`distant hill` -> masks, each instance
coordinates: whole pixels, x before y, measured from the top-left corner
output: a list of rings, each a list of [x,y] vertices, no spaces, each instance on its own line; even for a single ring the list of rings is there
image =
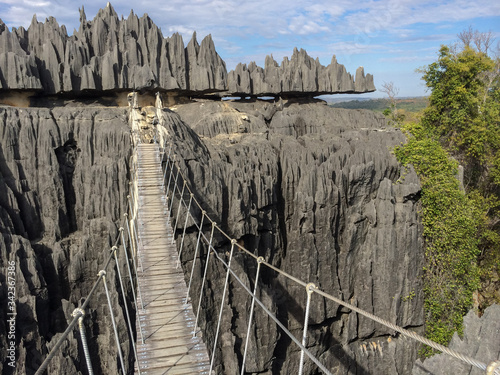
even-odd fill
[[[364,99],[362,100],[353,100],[334,103],[328,105],[335,108],[358,109],[367,109],[372,110],[378,112],[382,112],[389,107],[389,99]],[[404,110],[408,112],[417,112],[423,109],[427,106],[428,102],[427,97],[416,97],[414,98],[403,98],[397,99],[397,108]]]

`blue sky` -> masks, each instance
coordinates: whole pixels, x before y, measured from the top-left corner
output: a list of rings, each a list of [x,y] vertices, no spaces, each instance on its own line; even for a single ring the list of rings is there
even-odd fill
[[[359,65],[365,67],[365,72],[374,74],[376,88],[387,82],[393,82],[399,89],[399,96],[419,96],[427,93],[416,69],[435,61],[440,45],[457,42],[457,34],[470,26],[483,32],[490,31],[496,36],[495,44],[500,41],[500,0],[464,0],[439,1],[433,0],[318,0],[314,1],[266,0],[146,0],[135,3],[114,0],[112,4],[119,16],[128,17],[132,7],[140,17],[146,12],[162,30],[165,37],[175,32],[182,33],[186,45],[195,29],[199,40],[211,33],[218,52],[226,62],[228,70],[234,68],[237,63],[255,61],[262,66],[266,55],[271,54],[280,64],[284,56],[291,56],[294,47],[303,48],[314,58],[318,57],[324,66],[329,64],[333,55],[353,74]],[[65,24],[70,35],[79,24],[79,8],[84,5],[87,19],[93,19],[99,8],[107,6],[105,1],[41,0],[0,0],[0,18],[10,27],[29,26],[34,13],[40,22],[50,15],[55,16],[60,24]],[[376,92],[364,96],[381,97],[382,93]]]

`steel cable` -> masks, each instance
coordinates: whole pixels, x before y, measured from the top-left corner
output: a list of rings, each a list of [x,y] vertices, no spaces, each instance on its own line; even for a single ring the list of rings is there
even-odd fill
[[[419,335],[414,332],[404,329],[374,315],[360,309],[350,304],[332,296],[324,292],[319,289],[315,289],[314,292],[339,304],[349,308],[356,312],[408,337],[418,341],[435,349],[452,356],[482,370],[486,370],[486,364],[457,352],[442,345],[438,344]],[[267,262],[263,261],[262,264],[290,280],[304,287],[307,287],[307,283],[272,265]],[[207,215],[207,220],[212,223],[223,236],[232,242],[232,238],[226,233]],[[178,166],[176,179],[180,175],[181,179],[186,185],[188,192],[192,193],[186,178],[180,170],[179,164]],[[259,257],[242,246],[236,244],[237,248],[255,259]],[[212,238],[209,242],[204,233],[201,234],[206,243],[209,243],[209,254],[211,249],[219,260],[217,253],[211,244]],[[193,200],[200,210],[204,209],[195,197]],[[500,375],[500,370],[496,370],[495,374]],[[174,158],[176,156],[174,152]],[[231,271],[233,275],[235,274]]]

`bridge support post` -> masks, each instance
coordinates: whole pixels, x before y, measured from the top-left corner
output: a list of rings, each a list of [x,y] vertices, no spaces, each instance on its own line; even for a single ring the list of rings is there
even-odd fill
[[[229,259],[227,266],[227,269],[225,283],[221,303],[218,320],[215,339],[214,340],[212,356],[211,360],[209,373],[211,374],[213,369],[214,362],[217,342],[219,334],[222,317],[223,307],[224,307],[225,297],[227,290],[233,254],[236,241],[235,239],[231,239],[231,249]]]
[[[172,189],[171,199],[169,211],[172,212],[173,207],[174,203],[174,201],[176,187],[178,191],[177,184],[178,178],[180,173],[180,169],[178,165],[177,166],[177,171],[176,175]],[[176,163],[174,159],[174,166],[175,164]],[[167,190],[168,192],[168,189]]]
[[[172,162],[170,167],[170,171],[169,178],[167,186],[165,193],[167,197],[167,203],[169,198],[169,193],[170,185],[173,173],[173,169],[175,165],[176,160],[176,155],[174,154]]]
[[[106,276],[106,272],[105,270],[101,270],[98,275],[102,277],[105,290],[110,314],[114,331],[116,344],[123,373],[124,374],[126,373],[123,356],[122,352],[119,338],[116,324],[113,310],[110,296],[108,286],[107,288]]]
[[[177,212],[176,217],[174,224],[174,234],[172,237],[172,245],[175,241],[175,235],[176,227],[177,227],[180,214],[181,207],[184,200],[183,198],[185,190],[186,185],[186,181],[184,179],[183,181],[183,185],[182,190],[180,194]],[[173,204],[173,199],[172,201],[172,206]]]
[[[135,254],[139,260],[140,264],[141,272],[144,272],[144,269],[142,265],[142,261],[140,256],[140,246],[139,241],[140,243],[139,233],[137,227],[137,218],[135,214],[134,213],[132,205],[130,196],[128,196],[129,202],[129,206],[131,213],[132,217],[131,221],[132,231],[132,236],[135,238],[136,252]],[[130,233],[130,229],[128,228],[129,229],[129,233]],[[128,226],[128,221],[127,224]]]
[[[192,282],[194,270],[200,242],[203,229],[203,225],[205,214],[206,216],[206,211],[203,210],[199,228],[199,231],[196,246],[194,255],[193,260],[192,268],[186,296],[186,298],[185,302],[187,303],[189,299],[189,294]]]
[[[138,311],[137,298],[131,270],[130,265],[128,259],[128,254],[124,236],[123,232],[123,228],[120,228],[122,233],[121,232],[123,247],[124,245],[125,258],[132,290],[136,311]],[[144,309],[141,293],[138,281],[137,279],[137,288],[139,296],[141,303],[141,309]],[[130,255],[133,261],[135,276],[138,277],[136,264],[133,254]],[[141,343],[144,343],[142,328],[139,323],[139,328],[141,339]],[[129,235],[129,240],[131,243],[130,232],[128,229]],[[128,222],[126,218],[127,224],[128,228]],[[128,214],[123,214],[126,216]]]
[[[133,349],[136,362],[139,363],[139,361],[136,348],[135,339],[133,336],[133,332],[132,327],[125,291],[123,284],[123,280],[121,274],[120,266],[118,260],[117,251],[118,247],[114,245],[112,249],[114,254],[115,264],[117,270],[120,286],[120,288],[122,293],[123,303],[125,309],[128,327],[128,330]],[[123,237],[123,228],[120,228],[120,232],[122,232],[122,239]],[[126,257],[126,251],[125,253],[125,260],[128,265],[128,261]],[[135,293],[133,293],[134,297],[135,300]],[[139,375],[140,375],[140,367],[139,369]],[[125,245],[124,243],[123,241],[123,245]],[[133,284],[132,289],[133,291]]]
[[[190,211],[194,195],[192,192],[190,195],[190,199],[188,204],[186,214],[183,231],[180,247],[178,259],[177,263],[176,268],[179,268],[181,263],[181,257],[183,249],[184,240],[188,221],[190,216]]]
[[[167,160],[165,165],[165,169],[163,175],[161,188],[163,192],[165,187],[165,183],[166,175],[167,171],[170,160],[170,157],[172,148],[172,144],[170,144],[169,149],[169,151],[167,156]]]
[[[206,278],[211,250],[212,252],[212,244],[214,232],[215,226],[216,228],[216,223],[212,221],[212,227],[208,250],[206,261],[203,278],[202,283],[200,290],[200,294],[198,304],[195,323],[193,330],[193,339],[196,335],[196,329],[197,329],[200,310],[202,297],[203,295],[203,290]]]
[[[250,333],[251,329],[254,310],[256,295],[259,278],[261,265],[264,261],[264,258],[261,256],[257,258],[257,267],[254,286],[251,306],[249,318],[248,322],[247,333],[245,342],[244,353],[242,361],[241,375],[244,375],[245,365],[247,352]]]
[[[80,308],[78,308],[73,311],[72,316],[74,317],[78,317],[78,323],[80,335],[81,340],[88,371],[89,375],[93,375],[93,369],[90,356],[86,337],[85,328],[85,327],[83,323],[83,318],[85,314],[84,310]]]
[[[315,288],[316,290],[317,288],[314,283],[310,283],[306,285],[307,298],[305,316],[304,323],[304,327],[302,341],[302,346],[306,347],[307,336],[308,324],[310,308],[311,297]],[[303,371],[304,357],[305,352],[302,349],[301,354],[299,368],[298,375],[302,375]]]

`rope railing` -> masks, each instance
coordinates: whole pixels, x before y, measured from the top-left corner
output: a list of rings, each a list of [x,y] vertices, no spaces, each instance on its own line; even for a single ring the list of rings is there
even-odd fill
[[[190,218],[197,231],[197,238],[186,299],[188,302],[191,289],[196,262],[202,242],[208,246],[196,313],[196,320],[193,330],[193,338],[197,333],[202,299],[211,258],[220,263],[226,271],[224,284],[210,364],[210,374],[215,366],[215,356],[230,275],[252,299],[241,367],[241,375],[244,373],[255,306],[256,303],[297,346],[301,350],[298,374],[302,375],[306,356],[324,373],[330,375],[331,373],[306,347],[312,295],[315,294],[347,308],[407,337],[417,341],[482,370],[488,375],[500,375],[500,360],[492,361],[488,366],[482,362],[436,343],[415,333],[374,315],[325,292],[312,283],[304,281],[274,266],[241,245],[218,226],[198,201],[181,170],[174,151],[174,143],[169,141],[165,133],[154,136],[160,156],[160,162],[165,161],[162,184],[162,189],[165,189],[165,203],[173,219],[172,224],[177,231],[184,210],[184,221],[178,255],[178,267],[180,263],[188,225]],[[144,306],[139,285],[135,286],[140,272],[145,272],[142,264],[137,265],[136,256],[141,261],[140,253],[142,245],[142,240],[137,227],[138,211],[140,210],[137,180],[130,182],[130,192],[128,196],[129,212],[124,214],[129,246],[127,246],[124,226],[119,227],[119,232],[100,271],[89,293],[81,305],[73,311],[71,320],[35,374],[42,375],[69,335],[78,324],[88,374],[94,373],[88,346],[84,323],[85,312],[102,281],[111,318],[120,366],[122,373],[126,373],[126,361],[122,351],[114,309],[106,278],[109,266],[114,258],[126,317],[126,325],[139,374],[141,373],[131,317],[127,304],[128,299],[119,264],[119,248],[121,243],[136,311],[143,310]],[[266,267],[305,289],[306,295],[304,322],[301,340],[294,336],[278,318],[257,296],[262,267]],[[253,291],[241,279],[231,267],[235,251],[243,253],[256,261],[256,271]],[[131,161],[131,174],[136,177],[141,167],[139,163],[138,146],[141,142],[137,131],[131,131],[133,150]],[[231,245],[227,262],[217,251],[214,244],[216,234],[226,239]],[[144,338],[140,321],[137,330],[144,344]],[[202,216],[197,220],[191,212],[198,210]],[[206,225],[211,227],[209,237],[203,232]],[[175,216],[173,212],[175,199],[178,199]],[[135,277],[133,276],[129,258],[131,258]],[[168,154],[165,146],[169,143]],[[185,199],[186,194],[190,200]]]
[[[89,305],[92,298],[96,293],[101,282],[102,282],[105,290],[110,315],[112,320],[114,332],[122,374],[126,374],[126,369],[118,334],[118,329],[114,317],[115,313],[109,290],[106,279],[106,275],[113,258],[119,277],[121,296],[125,306],[128,325],[127,333],[128,332],[136,361],[138,360],[135,344],[134,334],[127,305],[128,296],[126,295],[121,274],[117,251],[121,240],[124,249],[125,261],[129,268],[129,263],[125,239],[123,234],[124,228],[120,227],[119,232],[100,271],[98,272],[97,277],[90,291],[82,304],[72,312],[72,318],[64,332],[60,335],[55,344],[35,373],[35,375],[42,375],[47,369],[50,363],[75,327],[78,324],[83,351],[87,368],[89,374],[93,374],[93,368],[88,346],[84,323],[84,318],[86,315],[86,310]],[[134,293],[134,280],[130,271],[129,276],[131,288]],[[127,216],[124,219],[128,226]]]
[[[312,283],[300,279],[274,266],[241,245],[218,226],[216,222],[208,216],[203,206],[197,199],[181,169],[174,150],[174,143],[163,137],[164,141],[163,145],[158,144],[158,149],[165,164],[163,172],[164,178],[169,174],[165,192],[167,201],[170,201],[170,207],[174,208],[174,200],[178,198],[177,212],[170,214],[176,219],[172,222],[174,230],[178,227],[181,207],[184,207],[185,217],[181,243],[179,250],[179,260],[182,253],[187,224],[190,217],[198,232],[197,239],[188,289],[188,295],[191,288],[193,274],[201,240],[208,246],[197,312],[196,324],[198,324],[198,317],[201,304],[201,299],[207,273],[208,266],[211,256],[220,261],[226,269],[226,278],[225,287],[219,312],[219,320],[215,334],[214,347],[212,354],[212,363],[214,358],[221,318],[229,273],[235,278],[252,299],[252,306],[241,368],[241,375],[244,371],[250,327],[253,316],[253,306],[257,303],[295,343],[301,349],[301,357],[299,365],[299,375],[302,375],[305,354],[322,370],[327,374],[331,373],[312,357],[305,347],[312,294],[315,294],[347,308],[376,322],[404,336],[417,341],[477,368],[485,371],[489,374],[500,375],[500,369],[491,367],[497,362],[492,361],[487,371],[487,364],[427,339],[415,332],[405,329],[378,317],[336,297],[329,294]],[[256,296],[257,287],[262,266],[272,270],[289,280],[305,288],[307,295],[302,342],[287,330],[283,325],[263,304]],[[231,269],[231,262],[234,250],[240,251],[254,259],[257,263],[257,271],[253,293]],[[227,263],[219,257],[213,243],[216,232],[231,243],[231,254]],[[211,224],[210,239],[203,232],[203,225]],[[192,213],[192,206],[202,213],[200,219],[196,220]],[[185,194],[189,196],[188,203],[184,198]],[[168,155],[165,149],[168,144]],[[178,186],[182,184],[182,190]]]
[[[133,296],[135,311],[140,311],[136,300],[140,300],[140,309],[144,309],[140,288],[136,285],[138,273],[138,267],[135,259],[140,249],[139,243],[140,239],[137,229],[137,215],[139,206],[137,199],[137,182],[133,180],[130,184],[130,194],[128,195],[129,213],[125,213],[123,220],[127,229],[127,238],[123,225],[119,229],[118,234],[100,271],[90,291],[82,304],[73,311],[71,320],[66,329],[59,337],[57,341],[35,373],[35,375],[40,375],[44,374],[52,360],[77,324],[79,328],[80,337],[88,373],[93,374],[93,368],[88,346],[84,323],[85,312],[92,298],[96,293],[101,282],[103,283],[104,290],[112,323],[116,346],[122,374],[127,373],[126,362],[122,350],[115,314],[116,307],[113,303],[106,278],[109,267],[114,258],[117,271],[120,291],[123,302],[127,324],[126,328],[136,363],[140,364],[136,346],[132,321],[128,305],[129,296],[127,295],[123,280],[126,276],[122,277],[119,261],[119,247],[123,247],[123,256],[128,273],[128,277]],[[133,151],[131,161],[131,175],[136,176],[139,168],[137,156]],[[136,145],[140,142],[139,135],[132,131],[131,135],[134,151],[138,149]],[[141,342],[145,343],[140,323],[138,329],[141,338]],[[135,277],[129,264],[131,258]],[[137,368],[138,374],[142,374],[138,364]],[[127,239],[130,246],[127,248]],[[142,263],[139,269],[143,270]],[[137,286],[137,295],[135,290]]]

